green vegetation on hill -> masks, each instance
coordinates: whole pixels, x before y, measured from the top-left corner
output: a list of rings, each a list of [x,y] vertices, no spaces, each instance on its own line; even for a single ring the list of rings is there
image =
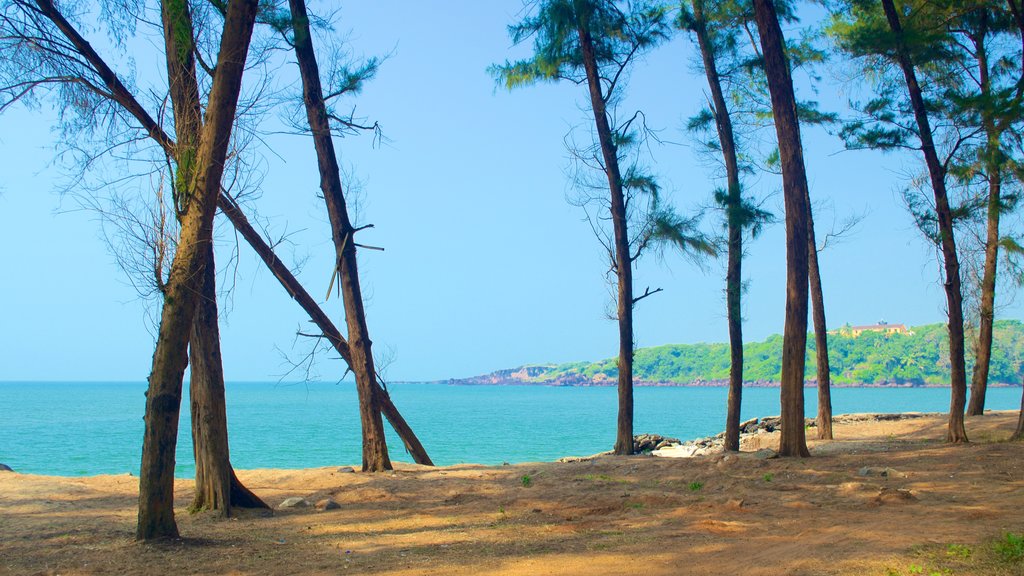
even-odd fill
[[[946,385],[949,379],[948,337],[944,324],[934,324],[911,328],[913,334],[884,334],[868,331],[857,337],[828,334],[832,381],[836,384],[899,385]],[[636,350],[634,372],[636,380],[684,384],[727,380],[729,373],[729,349],[727,344],[666,345]],[[997,384],[1017,384],[1021,382],[1024,359],[1024,323],[1016,320],[996,321],[989,382]],[[752,342],[745,345],[744,380],[749,381],[776,382],[780,380],[782,336],[774,335],[761,342]],[[617,376],[615,359],[594,362],[580,362],[558,365],[532,379],[539,383],[563,380],[588,380],[613,379]],[[805,372],[809,380],[816,377],[814,338],[809,338]],[[973,367],[969,358],[968,374]]]

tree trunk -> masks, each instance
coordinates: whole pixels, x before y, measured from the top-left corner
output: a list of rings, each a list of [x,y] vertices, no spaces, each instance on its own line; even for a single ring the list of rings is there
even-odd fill
[[[311,321],[317,326],[346,363],[351,366],[351,355],[348,343],[338,329],[282,261],[276,255],[247,219],[237,204],[223,192],[219,199],[219,206],[223,214],[228,217],[237,231],[255,251],[289,294],[309,316]],[[375,396],[381,403],[382,411],[403,442],[416,463],[429,466],[433,464],[423,446],[391,400],[387,391],[377,383]]]
[[[807,330],[808,267],[808,189],[794,92],[782,34],[773,2],[769,0],[755,0],[754,5],[777,134],[781,161],[786,222],[787,266],[787,291],[781,379],[781,434],[779,456],[809,456],[805,438],[803,385]]]
[[[968,441],[964,424],[964,410],[966,402],[966,382],[964,328],[960,271],[954,236],[953,221],[945,184],[945,170],[937,154],[922,92],[917,80],[915,69],[904,39],[898,13],[892,0],[881,0],[889,26],[895,37],[897,58],[905,78],[918,129],[934,195],[945,276],[944,288],[947,301],[951,372],[951,397],[947,441],[956,443]]]
[[[183,373],[188,361],[188,344],[203,272],[205,245],[212,242],[212,225],[248,49],[258,4],[257,0],[236,0],[229,4],[214,78],[207,109],[206,122],[196,157],[196,173],[188,187],[191,199],[183,216],[179,241],[167,283],[160,324],[147,395],[144,438],[140,476],[139,513],[136,536],[140,541],[178,536],[173,510],[175,452]]]
[[[1017,426],[1015,431],[1009,440],[1013,441],[1019,441],[1024,440],[1024,393],[1022,393],[1021,409],[1019,415]]]
[[[716,62],[716,49],[707,31],[702,0],[693,0],[694,27],[702,57],[705,72],[712,97],[711,102],[726,171],[727,187],[726,215],[728,230],[728,259],[726,277],[726,298],[731,360],[725,434],[725,450],[738,451],[739,445],[743,375],[742,296],[742,261],[743,245],[742,194],[735,138],[730,114],[723,90]]]
[[[993,336],[994,311],[999,241],[999,226],[1002,207],[1001,192],[1003,161],[999,130],[990,108],[986,107],[982,111],[983,126],[986,134],[985,163],[989,187],[987,203],[987,230],[985,246],[985,258],[981,289],[979,328],[975,365],[973,370],[967,415],[983,415],[989,374]],[[991,98],[991,83],[984,37],[988,30],[985,26],[977,39],[975,51],[980,73],[981,96],[986,99]]]
[[[813,323],[815,335],[817,375],[817,398],[818,402],[816,423],[818,439],[833,439],[830,379],[830,369],[825,312],[814,228],[813,211],[808,197],[808,271]]]
[[[346,314],[352,370],[355,375],[359,401],[363,441],[363,471],[381,471],[393,469],[388,454],[379,403],[375,398],[376,376],[358,276],[355,233],[348,215],[328,117],[310,32],[307,11],[303,0],[290,0],[295,50],[302,79],[305,107],[317,154],[322,190],[327,207],[336,253],[336,261]]]
[[[629,248],[626,210],[616,146],[613,140],[591,34],[585,27],[579,26],[577,30],[588,84],[590,100],[610,191],[610,213],[614,231],[614,265],[617,281],[617,312],[619,332],[618,375],[618,411],[616,440],[613,451],[618,455],[634,454],[633,431],[634,408],[632,375],[633,367],[633,312],[632,259]]]
[[[230,516],[232,506],[247,507],[268,507],[237,480],[230,463],[229,455],[226,410],[216,298],[216,275],[213,246],[211,242],[205,246],[201,295],[192,328],[189,350],[191,361],[191,403],[193,448],[196,465],[195,483],[196,491],[190,510],[212,510],[223,516]],[[161,7],[169,88],[174,115],[176,139],[173,156],[176,162],[176,176],[173,188],[176,212],[179,217],[189,207],[188,186],[194,176],[196,155],[202,132],[202,110],[194,54],[194,33],[189,4],[164,2]]]
[[[195,479],[195,494],[190,511],[212,510],[225,517],[230,516],[234,507],[247,508],[270,508],[265,503],[238,481],[230,462],[225,394],[216,298],[216,273],[212,243],[206,245],[201,294],[197,305],[189,347],[191,370],[190,395],[193,445],[196,468]]]

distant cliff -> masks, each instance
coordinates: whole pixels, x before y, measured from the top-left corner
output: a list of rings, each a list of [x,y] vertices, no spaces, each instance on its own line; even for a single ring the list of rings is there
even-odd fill
[[[828,334],[832,383],[838,386],[945,386],[949,379],[948,338],[944,324],[912,327],[908,333],[863,332],[853,337],[848,330]],[[636,350],[634,366],[634,383],[639,386],[718,386],[727,384],[729,373],[729,347],[725,343],[668,345]],[[615,386],[617,377],[616,359],[598,361],[526,366],[496,371],[485,375],[449,380],[452,384],[473,385]],[[995,385],[1020,385],[1024,363],[1024,324],[1014,319],[995,322],[993,351],[990,369],[990,384]],[[763,341],[748,343],[744,346],[745,380],[747,386],[777,386],[781,371],[782,336],[774,335]],[[808,384],[816,380],[815,341],[809,337],[806,370]],[[969,358],[968,373],[973,368]]]

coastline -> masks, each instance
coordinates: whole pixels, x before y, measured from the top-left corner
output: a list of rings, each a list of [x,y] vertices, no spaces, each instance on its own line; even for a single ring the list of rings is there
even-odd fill
[[[513,378],[501,378],[488,375],[465,378],[456,378],[426,382],[394,382],[398,384],[440,384],[456,386],[527,386],[598,388],[613,387],[617,385],[615,379],[583,380],[542,381]],[[634,380],[634,387],[713,388],[724,388],[729,386],[728,380],[699,380],[686,382],[664,381]],[[931,388],[948,388],[950,384],[914,383],[838,383],[832,382],[831,388],[881,388],[886,389]],[[779,388],[782,384],[778,381],[748,381],[743,384],[744,388]],[[992,382],[987,385],[993,388],[1019,388],[1024,386],[1021,382],[1014,383]],[[817,382],[814,378],[805,379],[804,389],[813,389],[817,387]]]

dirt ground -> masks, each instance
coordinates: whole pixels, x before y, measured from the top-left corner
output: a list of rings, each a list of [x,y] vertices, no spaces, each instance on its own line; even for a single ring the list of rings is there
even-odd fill
[[[180,541],[145,546],[133,540],[138,479],[128,475],[69,478],[0,473],[0,574],[262,574],[593,574],[884,575],[1024,575],[1024,561],[1016,557],[1012,537],[1024,533],[1024,443],[1004,442],[1015,427],[1016,413],[999,413],[968,419],[970,445],[943,445],[945,418],[936,416],[894,421],[858,421],[836,425],[837,442],[812,442],[812,459],[767,459],[753,451],[778,444],[775,433],[749,438],[740,456],[713,455],[699,458],[603,457],[583,461],[490,467],[466,465],[434,469],[407,465],[390,474],[344,473],[337,468],[240,471],[240,479],[273,506],[298,495],[312,501],[332,497],[341,507],[323,512],[310,507],[222,520],[187,513],[192,483],[179,479],[176,492]]]

